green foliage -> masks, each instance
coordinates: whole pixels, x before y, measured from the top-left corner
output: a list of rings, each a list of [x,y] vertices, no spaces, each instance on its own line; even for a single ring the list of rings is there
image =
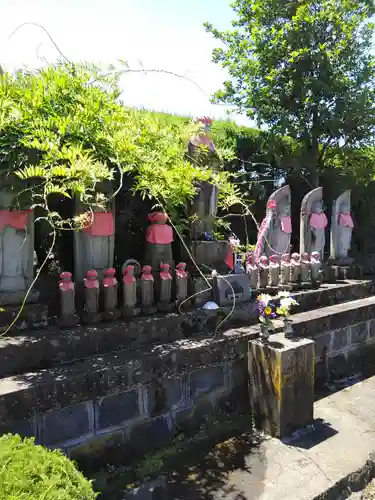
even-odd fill
[[[17,183],[15,190],[15,204],[41,206],[57,226],[64,224],[57,213],[48,211],[48,203],[51,196],[78,197],[86,206],[106,208],[110,190],[115,191],[121,182],[122,176],[130,176],[133,181],[133,190],[161,205],[171,214],[186,211],[187,203],[195,194],[194,182],[201,180],[212,180],[222,188],[222,200],[227,207],[239,193],[230,181],[230,173],[222,171],[215,175],[209,165],[186,158],[187,142],[196,127],[187,119],[125,108],[119,100],[118,76],[111,70],[106,73],[93,66],[60,64],[56,67],[49,66],[35,73],[20,71],[14,76],[7,74],[0,76],[0,175],[3,179]],[[227,146],[219,151],[220,163],[233,156],[233,151]]]
[[[0,499],[6,500],[93,500],[98,496],[94,492],[91,485],[76,468],[74,464],[59,451],[51,451],[40,446],[35,446],[32,439],[22,439],[18,436],[10,435],[0,437]]]
[[[220,64],[229,71],[230,78],[214,96],[214,100],[235,106],[262,125],[267,125],[271,131],[298,140],[304,151],[299,155],[303,162],[313,171],[321,166],[327,147],[344,144],[355,145],[372,140],[375,127],[375,58],[371,51],[374,26],[368,19],[375,13],[375,7],[372,0],[235,0],[232,5],[237,17],[232,23],[233,29],[221,32],[208,23],[204,26],[218,40],[223,43],[223,47],[215,49],[213,56],[215,62]]]

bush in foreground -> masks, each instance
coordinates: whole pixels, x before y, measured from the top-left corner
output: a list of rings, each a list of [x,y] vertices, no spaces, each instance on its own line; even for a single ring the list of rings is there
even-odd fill
[[[52,451],[40,446],[36,446],[33,439],[23,439],[16,435],[8,435],[0,437],[0,500],[93,500],[98,496],[93,490],[90,482],[78,471],[73,463],[59,451]]]

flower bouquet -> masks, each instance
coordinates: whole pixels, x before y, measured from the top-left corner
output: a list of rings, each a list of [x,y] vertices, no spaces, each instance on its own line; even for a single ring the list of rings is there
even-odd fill
[[[295,299],[291,296],[289,292],[281,291],[275,297],[267,294],[262,294],[257,297],[257,306],[259,314],[259,320],[261,324],[261,335],[264,340],[268,340],[271,331],[275,330],[274,320],[281,317],[284,319],[284,329],[286,336],[291,336],[292,333],[291,322],[288,318],[292,307],[298,304]]]

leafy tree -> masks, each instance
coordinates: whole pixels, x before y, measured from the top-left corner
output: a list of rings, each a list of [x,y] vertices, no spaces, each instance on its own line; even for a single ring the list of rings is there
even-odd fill
[[[299,141],[301,149],[299,156],[301,173],[308,176],[309,183],[314,186],[319,183],[319,171],[323,165],[327,147],[341,145],[358,147],[371,141],[375,130],[375,56],[370,52],[375,25],[369,20],[375,12],[374,0],[236,0],[231,4],[237,17],[232,23],[233,29],[221,32],[206,22],[205,29],[224,45],[214,50],[212,59],[227,69],[230,78],[214,96],[214,100],[236,106],[239,110],[277,134],[283,134]]]
[[[172,117],[168,120],[162,115],[125,108],[120,102],[119,74],[112,70],[107,71],[90,65],[64,64],[48,66],[36,72],[19,71],[14,75],[6,74],[0,75],[0,183],[13,185],[15,194],[14,205],[36,206],[45,211],[46,217],[54,227],[79,226],[80,220],[67,221],[59,214],[49,209],[51,196],[71,198],[77,197],[89,207],[106,207],[110,195],[119,187],[125,175],[132,179],[132,190],[164,207],[171,216],[176,212],[187,212],[188,202],[195,194],[194,183],[200,180],[210,180],[220,186],[222,202],[225,206],[237,200],[236,187],[231,183],[227,172],[214,173],[211,168],[186,158],[187,142],[195,127],[190,121]],[[222,160],[234,154],[227,148],[222,148],[219,153]]]

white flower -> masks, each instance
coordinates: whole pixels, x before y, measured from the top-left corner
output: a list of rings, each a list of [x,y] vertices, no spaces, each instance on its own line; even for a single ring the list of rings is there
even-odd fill
[[[260,294],[257,298],[257,300],[266,306],[268,305],[272,298],[270,295],[266,294]]]
[[[290,293],[287,291],[279,291],[277,297],[279,298],[290,297]]]
[[[288,309],[288,310],[293,306],[297,305],[297,302],[292,297],[288,296],[289,297],[284,297],[280,299],[280,307]]]

